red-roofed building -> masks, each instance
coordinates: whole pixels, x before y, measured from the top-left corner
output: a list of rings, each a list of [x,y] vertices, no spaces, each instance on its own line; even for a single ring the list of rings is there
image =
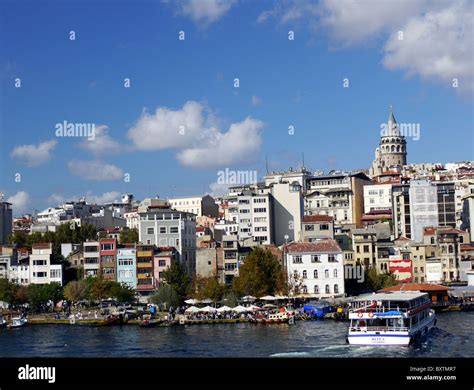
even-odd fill
[[[334,238],[334,220],[332,216],[324,215],[307,215],[302,218],[301,240],[310,242],[322,238]]]
[[[343,254],[341,249],[335,240],[327,238],[311,242],[297,242],[289,244],[284,247],[286,267],[288,274],[289,283],[292,288],[289,294],[296,295],[303,294],[309,297],[319,297],[339,296],[344,294],[344,273]]]

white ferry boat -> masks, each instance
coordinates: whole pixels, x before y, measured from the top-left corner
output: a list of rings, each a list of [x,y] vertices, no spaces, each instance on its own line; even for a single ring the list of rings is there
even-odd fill
[[[351,304],[351,308],[349,314],[350,326],[346,341],[352,345],[378,346],[383,345],[407,346],[427,335],[430,328],[436,324],[434,310],[431,309],[431,302],[428,294],[419,292],[404,292],[382,293],[367,295],[355,299]]]

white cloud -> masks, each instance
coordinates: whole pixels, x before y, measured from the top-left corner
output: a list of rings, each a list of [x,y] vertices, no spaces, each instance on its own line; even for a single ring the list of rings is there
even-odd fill
[[[124,173],[122,169],[114,165],[105,163],[101,161],[96,160],[92,161],[86,161],[73,159],[68,164],[69,170],[72,174],[81,178],[85,180],[102,181],[108,181],[119,180],[123,179]]]
[[[298,26],[304,25],[320,36],[325,30],[332,44],[347,47],[364,44],[373,40],[383,42],[383,65],[390,70],[401,70],[410,75],[419,75],[424,78],[439,81],[450,87],[453,78],[459,78],[459,90],[474,90],[474,83],[473,10],[470,0],[435,1],[421,0],[399,1],[349,0],[323,0],[318,3],[299,0],[291,0],[277,4],[273,9],[265,11],[257,18],[260,23],[276,17],[280,24],[297,23]],[[403,40],[398,39],[398,31],[403,32]]]
[[[211,190],[210,194],[213,196],[220,196],[224,195],[228,193],[228,189],[231,184],[223,184],[216,182],[214,182],[209,185],[210,190]]]
[[[10,156],[28,167],[36,167],[41,165],[45,163],[51,159],[53,150],[54,150],[57,144],[57,140],[52,140],[36,144],[22,145],[15,147]]]
[[[254,95],[251,98],[251,103],[253,107],[256,107],[261,104],[261,100],[258,96]]]
[[[206,120],[204,111],[205,107],[200,103],[193,101],[187,101],[181,110],[172,110],[165,107],[158,107],[154,114],[150,114],[146,111],[144,111],[138,121],[128,132],[128,136],[139,150],[155,150],[185,147],[191,144],[194,140],[204,136],[207,132],[205,122]]]
[[[218,20],[226,14],[237,1],[238,0],[183,0],[179,2],[178,9],[178,13],[184,16],[191,18],[195,23],[205,27],[206,26]]]
[[[11,196],[7,199],[7,202],[11,203],[13,206],[13,211],[16,215],[21,214],[26,212],[30,206],[31,200],[30,202],[30,197],[28,193],[24,191],[20,191],[15,194]]]
[[[227,132],[221,132],[218,128],[219,121],[203,104],[193,101],[188,101],[183,105],[182,109],[176,110],[161,107],[157,108],[154,114],[144,112],[135,125],[128,131],[128,136],[137,148],[143,150],[152,150],[173,149],[177,150],[177,158],[184,165],[196,167],[206,167],[228,165],[235,163],[244,162],[255,159],[259,151],[262,141],[260,131],[263,126],[263,122],[252,118],[248,118],[241,122],[231,124]]]
[[[254,161],[257,157],[262,141],[260,131],[264,125],[262,121],[248,117],[244,121],[232,124],[227,133],[216,133],[214,139],[209,141],[206,145],[198,147],[186,149],[178,153],[178,158],[181,163],[188,166],[205,168],[215,166],[226,166],[237,163],[248,162]]]
[[[443,82],[447,85],[451,85],[453,78],[459,79],[459,91],[474,91],[474,30],[473,26],[474,14],[472,3],[462,2],[455,2],[449,7],[434,11],[409,20],[403,28],[403,40],[399,40],[395,33],[390,37],[384,48],[385,55],[383,62],[387,68],[393,70],[397,69],[405,71],[410,75],[418,74],[424,78],[437,80]]]
[[[104,125],[99,126],[95,127],[95,136],[93,140],[85,139],[81,142],[80,147],[96,155],[101,155],[109,153],[117,153],[122,149],[120,144],[115,140],[108,134],[108,126]]]

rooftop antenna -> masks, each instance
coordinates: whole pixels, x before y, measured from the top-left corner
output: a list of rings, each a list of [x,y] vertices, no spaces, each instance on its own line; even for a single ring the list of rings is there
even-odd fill
[[[304,152],[302,152],[302,171],[305,170],[305,165],[304,156]]]
[[[266,154],[265,166],[266,168],[266,174],[268,174],[269,173],[268,168],[268,159]]]

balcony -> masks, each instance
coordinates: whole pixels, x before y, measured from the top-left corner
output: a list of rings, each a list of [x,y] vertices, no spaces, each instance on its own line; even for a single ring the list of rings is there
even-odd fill
[[[153,255],[152,251],[151,250],[149,251],[137,251],[137,252],[136,256],[139,257],[152,257]]]

